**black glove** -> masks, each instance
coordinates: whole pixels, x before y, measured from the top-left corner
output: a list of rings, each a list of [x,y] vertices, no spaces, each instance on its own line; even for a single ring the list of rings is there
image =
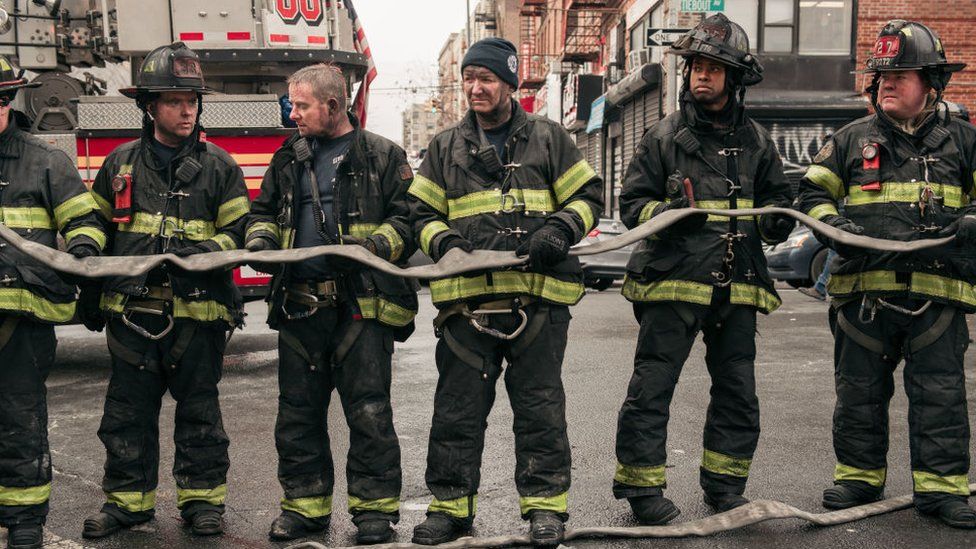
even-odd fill
[[[193,245],[171,250],[169,250],[169,253],[172,253],[178,257],[184,258],[193,255],[210,252],[211,250],[205,247],[201,243]]]
[[[87,257],[96,256],[100,255],[100,250],[93,245],[86,243],[82,243],[69,247],[67,251],[76,258],[81,259]]]
[[[969,214],[958,219],[945,229],[945,232],[955,235],[955,241],[958,246],[971,247],[976,247],[976,215]]]
[[[474,247],[472,243],[463,237],[456,235],[448,235],[442,239],[438,246],[437,257],[435,261],[439,261],[449,251],[454,248],[459,248],[463,251],[469,253],[473,251]]]
[[[530,269],[537,271],[556,265],[567,258],[573,234],[563,221],[556,219],[550,219],[540,228],[533,232],[530,238],[519,246],[515,251],[518,256],[528,255]]]
[[[262,237],[258,237],[247,242],[245,246],[248,251],[254,251],[277,250],[279,248],[274,242],[267,238]]]
[[[663,230],[657,233],[660,238],[673,238],[694,233],[701,229],[707,223],[707,214],[694,214],[686,217],[680,220]],[[661,212],[692,207],[687,197],[682,196],[674,199],[669,202]]]
[[[760,228],[762,235],[766,238],[768,242],[775,244],[783,242],[787,239],[795,227],[796,223],[794,219],[788,216],[781,214],[770,214],[761,216],[760,221]]]
[[[363,238],[347,235],[341,236],[341,241],[346,244],[359,245],[365,248],[374,255],[387,259],[386,257],[382,257],[378,252],[379,247],[377,243],[376,239],[383,238],[376,235],[371,235],[365,238]]]
[[[99,306],[101,294],[101,282],[89,280],[80,284],[80,295],[76,307],[76,316],[83,324],[87,329],[98,332],[102,331],[105,325],[105,321],[104,316]]]
[[[835,250],[838,254],[847,259],[855,258],[866,253],[864,248],[842,244],[828,237],[823,236],[819,233],[815,233],[818,239],[825,245]],[[823,217],[822,221],[834,227],[849,233],[858,235],[864,233],[864,228],[845,217],[837,215],[831,215]]]

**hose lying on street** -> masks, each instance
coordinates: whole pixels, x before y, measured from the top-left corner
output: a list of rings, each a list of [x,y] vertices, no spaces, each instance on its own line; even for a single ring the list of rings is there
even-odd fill
[[[511,268],[525,263],[527,258],[516,256],[514,252],[478,250],[468,253],[454,248],[435,264],[403,268],[379,258],[358,245],[328,245],[296,249],[259,251],[237,250],[203,253],[182,258],[170,253],[141,256],[112,256],[76,258],[71,255],[22,238],[13,230],[0,223],[0,238],[16,249],[49,268],[76,276],[91,278],[140,275],[168,263],[184,271],[197,272],[229,268],[246,263],[294,263],[325,255],[340,256],[357,261],[384,273],[402,277],[428,279],[452,276],[471,271]],[[782,214],[792,217],[812,230],[842,244],[880,251],[907,253],[944,245],[952,240],[953,236],[910,241],[887,240],[846,232],[789,208],[768,207],[730,210],[689,208],[666,211],[635,228],[617,236],[595,244],[575,247],[570,253],[576,256],[592,255],[621,248],[652,236],[689,215],[756,216],[767,214]]]
[[[700,519],[672,525],[627,527],[595,527],[567,528],[564,540],[600,538],[629,538],[633,539],[702,537],[733,530],[770,520],[794,518],[804,520],[816,526],[834,526],[904,509],[912,506],[912,495],[909,494],[843,510],[820,513],[809,513],[781,502],[770,500],[756,500],[732,510]],[[489,548],[531,545],[528,533],[517,535],[507,535],[477,538],[468,536],[436,547],[447,549],[472,548]],[[367,546],[374,549],[403,549],[424,547],[410,543],[389,543]],[[304,542],[289,546],[285,549],[325,549],[325,545],[315,542]],[[976,484],[971,484],[969,489],[976,492]]]

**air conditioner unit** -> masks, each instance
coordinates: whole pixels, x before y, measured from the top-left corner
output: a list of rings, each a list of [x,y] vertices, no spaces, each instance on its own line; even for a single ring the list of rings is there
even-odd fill
[[[627,64],[627,71],[629,72],[651,62],[651,53],[649,49],[632,50],[628,55]]]

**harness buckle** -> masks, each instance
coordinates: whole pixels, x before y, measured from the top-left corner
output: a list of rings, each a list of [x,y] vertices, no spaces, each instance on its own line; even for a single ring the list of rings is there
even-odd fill
[[[724,157],[733,156],[737,156],[742,150],[742,148],[724,148],[718,150],[718,154]]]
[[[527,325],[528,321],[528,317],[522,308],[518,307],[515,311],[507,310],[500,310],[478,309],[472,311],[466,310],[462,310],[462,315],[469,319],[470,325],[480,332],[503,340],[511,340],[516,338],[523,332]],[[479,321],[483,322],[487,321],[488,315],[497,314],[510,314],[517,311],[520,316],[520,324],[512,333],[508,334],[492,328],[482,325]]]
[[[501,194],[500,201],[500,207],[499,212],[508,214],[517,211],[521,206],[524,210],[526,203],[519,201],[518,197],[510,193]],[[511,206],[508,206],[509,202],[511,202]]]
[[[528,234],[528,231],[524,230],[519,227],[513,228],[503,228],[496,231],[496,233],[506,236],[515,236],[519,238],[523,235]]]
[[[160,340],[170,333],[174,326],[174,320],[172,314],[167,314],[168,324],[162,331],[157,334],[153,334],[144,328],[129,320],[128,316],[131,312],[160,315],[163,314],[156,310],[152,309],[135,306],[127,306],[126,311],[122,314],[121,319],[124,324],[139,335],[147,339],[155,341]]]

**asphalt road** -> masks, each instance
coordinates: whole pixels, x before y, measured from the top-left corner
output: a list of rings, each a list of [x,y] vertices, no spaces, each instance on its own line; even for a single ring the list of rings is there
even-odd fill
[[[161,419],[161,473],[156,520],[98,543],[80,538],[83,518],[99,509],[103,498],[100,488],[104,451],[96,436],[110,367],[103,336],[89,334],[79,327],[59,328],[58,365],[49,380],[50,438],[55,474],[48,529],[48,547],[81,548],[272,547],[265,536],[282,494],[277,483],[273,431],[277,393],[275,359],[276,335],[264,326],[263,302],[248,305],[248,327],[230,342],[221,389],[224,422],[232,443],[226,520],[227,534],[215,539],[192,538],[183,528],[175,504],[175,488],[171,477],[173,401],[166,398]],[[829,485],[834,462],[830,438],[830,419],[834,400],[830,335],[826,326],[826,305],[784,288],[784,307],[760,321],[757,374],[762,410],[762,434],[746,496],[776,500],[818,513],[821,489]],[[589,293],[575,309],[564,371],[574,466],[570,502],[571,526],[634,526],[626,503],[614,500],[609,492],[615,464],[613,448],[617,411],[624,397],[631,370],[637,327],[629,305],[619,294],[619,286],[601,293]],[[976,533],[955,531],[908,510],[838,527],[819,528],[794,520],[768,522],[706,539],[668,540],[669,545],[682,548],[751,547],[831,548],[838,547],[975,547]],[[424,295],[416,334],[396,350],[393,393],[395,420],[402,447],[404,472],[402,519],[397,527],[398,541],[409,541],[413,526],[421,521],[430,496],[422,481],[436,372],[433,362],[432,308]],[[707,517],[698,482],[701,436],[709,385],[699,341],[685,367],[673,403],[669,440],[668,494],[683,511],[677,522]],[[524,532],[513,480],[514,461],[511,408],[501,386],[489,426],[475,536]],[[348,436],[336,398],[328,416],[338,469],[334,516],[330,533],[311,539],[332,546],[352,545],[355,532],[345,508],[343,465]],[[891,408],[892,419],[888,495],[911,493],[906,420],[907,406],[900,380]],[[572,547],[653,547],[662,541],[572,541]],[[972,374],[967,383],[971,401],[976,392]],[[974,360],[971,351],[966,361],[970,371]]]

